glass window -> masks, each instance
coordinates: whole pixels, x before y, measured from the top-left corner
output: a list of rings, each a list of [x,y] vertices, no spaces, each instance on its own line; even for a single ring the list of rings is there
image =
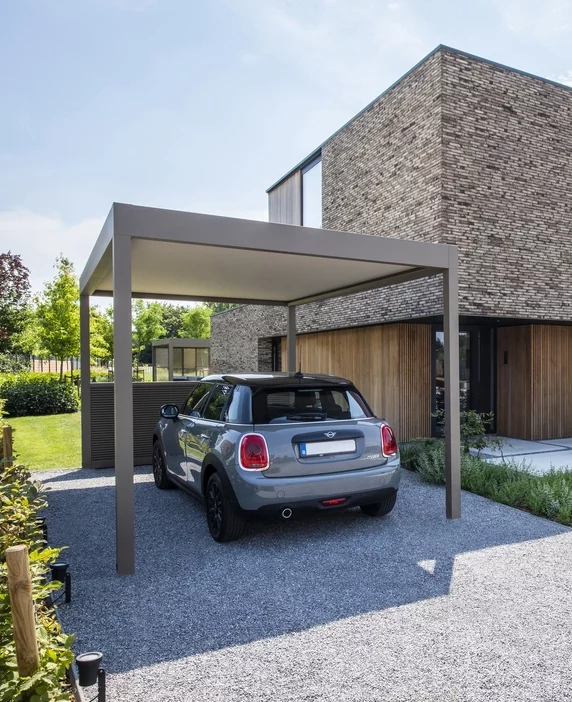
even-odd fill
[[[443,432],[444,422],[444,418],[442,414],[445,409],[444,353],[444,332],[437,330],[435,340],[435,395],[436,401],[435,406],[436,410],[439,415],[436,419],[436,425],[439,432]],[[459,334],[459,370],[460,412],[468,411],[470,405],[470,332],[462,331]]]
[[[183,375],[190,375],[195,376],[197,375],[196,368],[196,350],[193,348],[184,348],[183,351],[183,357],[184,361],[183,366]]]
[[[173,376],[183,376],[183,355],[182,353],[183,349],[179,347],[179,348],[175,347],[173,350]]]
[[[254,392],[252,400],[253,406],[253,423],[258,424],[283,423],[290,421],[315,421],[353,419],[358,419],[373,416],[362,398],[355,390],[347,389],[335,389],[329,388],[308,388],[282,389],[278,388],[260,389]]]
[[[212,387],[212,384],[208,383],[199,383],[195,388],[188,399],[183,410],[183,414],[188,415],[193,411],[199,411],[201,401],[206,398]]]
[[[156,381],[169,381],[168,362],[168,349],[165,347],[155,347],[155,377]]]
[[[217,421],[221,419],[221,415],[231,391],[231,386],[227,385],[217,385],[210,396],[207,406],[203,414],[203,418]]]
[[[302,170],[302,225],[317,228],[322,228],[322,164],[320,159]]]
[[[196,375],[203,377],[209,375],[210,369],[210,348],[196,348]]]

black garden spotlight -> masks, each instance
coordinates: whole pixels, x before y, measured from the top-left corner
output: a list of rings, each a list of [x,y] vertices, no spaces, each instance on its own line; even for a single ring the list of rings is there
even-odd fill
[[[59,561],[49,565],[51,571],[52,581],[62,583],[64,584],[64,592],[60,593],[53,601],[53,605],[63,597],[65,597],[65,602],[67,603],[71,602],[71,574],[68,572],[69,564],[65,562]]]
[[[97,683],[98,688],[97,695],[89,702],[105,702],[106,694],[105,675],[105,671],[100,665],[103,657],[103,653],[94,651],[80,654],[75,658],[79,676],[79,687],[91,687]]]

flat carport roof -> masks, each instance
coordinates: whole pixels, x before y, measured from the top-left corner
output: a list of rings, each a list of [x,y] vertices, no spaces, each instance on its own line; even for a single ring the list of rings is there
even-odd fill
[[[133,419],[131,298],[230,302],[284,306],[288,308],[287,349],[287,370],[295,370],[296,305],[382,287],[438,274],[443,274],[444,296],[446,435],[446,517],[460,517],[460,476],[458,328],[458,252],[455,246],[216,216],[114,203],[80,279],[82,423],[82,447],[86,453],[90,443],[90,393],[89,296],[112,296],[114,307],[114,356],[115,463],[117,572],[124,574],[134,573],[135,561],[133,467]]]

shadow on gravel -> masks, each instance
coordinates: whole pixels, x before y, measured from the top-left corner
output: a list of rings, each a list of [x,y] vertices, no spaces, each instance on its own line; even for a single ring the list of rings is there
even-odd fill
[[[565,527],[463,492],[463,519],[446,521],[443,489],[422,484],[416,476],[405,473],[396,508],[387,518],[370,519],[357,510],[308,516],[288,522],[250,523],[242,540],[224,545],[213,542],[208,533],[202,506],[180,490],[158,491],[142,469],[135,487],[137,551],[137,574],[123,578],[115,574],[115,527],[113,471],[87,470],[50,479],[48,522],[51,544],[67,544],[73,582],[73,602],[60,608],[67,632],[77,632],[77,650],[103,650],[109,672],[118,672],[289,633],[345,618],[448,594],[456,554],[570,532]],[[81,489],[81,481],[88,477],[107,484]]]

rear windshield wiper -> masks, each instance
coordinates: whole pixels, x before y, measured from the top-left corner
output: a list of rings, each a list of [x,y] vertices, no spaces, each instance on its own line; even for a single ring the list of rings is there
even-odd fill
[[[288,421],[318,421],[327,419],[327,414],[323,412],[306,412],[303,413],[288,415],[287,418]]]

